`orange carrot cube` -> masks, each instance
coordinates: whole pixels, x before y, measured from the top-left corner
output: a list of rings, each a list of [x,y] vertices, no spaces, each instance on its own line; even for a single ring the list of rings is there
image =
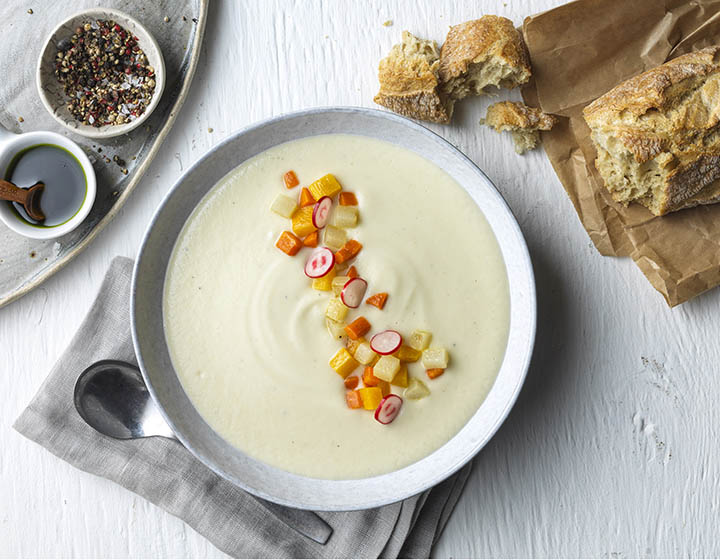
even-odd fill
[[[342,248],[335,253],[336,262],[343,263],[355,257],[359,253],[362,248],[362,244],[355,240],[351,239],[345,243]]]
[[[356,197],[354,193],[346,191],[342,191],[339,196],[339,204],[342,206],[357,206],[358,202]]]
[[[351,390],[357,388],[357,387],[359,383],[359,377],[353,375],[353,376],[346,377],[344,381],[344,385],[346,388]]]
[[[314,248],[318,246],[319,240],[319,235],[318,230],[307,235],[303,240],[303,246],[308,247]]]
[[[355,266],[351,266],[348,270],[346,275],[350,278],[360,277],[359,276],[358,272]]]
[[[346,402],[348,407],[352,409],[360,409],[363,405],[362,397],[360,392],[356,390],[350,390],[346,392]]]
[[[427,368],[426,373],[430,379],[434,379],[440,376],[444,373],[445,369],[441,368],[431,368],[433,369],[428,369]]]
[[[283,177],[286,188],[289,189],[293,188],[299,184],[299,181],[294,171],[290,170],[290,171],[286,172]]]
[[[345,326],[345,331],[350,339],[356,340],[364,336],[371,329],[371,325],[364,317],[360,316],[353,321],[349,324]]]
[[[374,375],[373,371],[373,367],[369,366],[366,366],[363,371],[362,379],[365,386],[368,387],[373,387],[378,385],[382,381]]]
[[[376,307],[381,310],[383,309],[388,297],[388,293],[379,293],[371,296],[366,300],[366,304],[372,305]]]
[[[283,231],[276,243],[276,246],[281,250],[290,256],[296,255],[302,247],[303,243],[298,237],[291,232],[287,231]]]
[[[316,201],[313,197],[308,188],[303,187],[300,194],[299,201],[299,207],[305,207],[310,205],[314,205]]]

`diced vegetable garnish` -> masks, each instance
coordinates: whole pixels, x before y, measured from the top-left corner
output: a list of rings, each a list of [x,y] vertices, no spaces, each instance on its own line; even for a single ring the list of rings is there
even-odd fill
[[[357,361],[350,354],[346,348],[340,348],[337,352],[331,359],[329,362],[330,367],[344,378],[354,371],[359,365]]]
[[[403,393],[406,398],[413,400],[419,400],[426,397],[430,395],[430,391],[426,385],[420,380],[413,377],[409,381],[407,389]]]
[[[313,248],[317,247],[319,240],[319,233],[316,231],[311,233],[304,238],[302,242],[304,246],[308,247]]]
[[[372,363],[376,356],[376,353],[372,349],[369,343],[366,341],[358,345],[354,353],[355,359],[360,363],[364,365],[368,365]]]
[[[342,206],[357,206],[358,202],[356,197],[354,193],[347,191],[342,191],[339,196],[339,204]]]
[[[305,264],[305,274],[310,278],[319,278],[330,273],[335,263],[335,257],[331,250],[325,247],[318,247],[311,252]],[[328,285],[328,290],[331,288]]]
[[[408,369],[406,364],[401,364],[400,368],[391,382],[392,385],[399,386],[405,388],[408,386]]]
[[[362,401],[363,408],[367,410],[375,410],[379,405],[383,398],[382,392],[380,388],[376,387],[365,387],[358,390]]]
[[[385,355],[386,356],[381,356],[377,363],[373,367],[373,372],[375,376],[387,382],[391,382],[400,369],[400,361],[393,356]]]
[[[359,253],[362,248],[362,244],[355,240],[351,239],[344,244],[336,253],[336,259],[341,263],[348,261],[353,258]]]
[[[411,335],[408,342],[408,345],[415,350],[422,351],[428,348],[433,335],[429,332],[421,330],[415,330]]]
[[[352,409],[358,409],[363,407],[362,397],[360,391],[354,390],[350,390],[346,392],[346,402],[348,407]]]
[[[354,356],[355,353],[359,345],[367,341],[362,337],[356,340],[355,340],[348,338],[346,342],[346,346],[349,352]]]
[[[345,320],[346,317],[349,310],[338,298],[333,298],[329,300],[328,305],[326,309],[326,317],[337,322],[341,322]]]
[[[377,408],[374,415],[375,419],[382,424],[386,425],[391,423],[398,415],[403,405],[403,399],[394,394],[388,394],[381,402]]]
[[[348,270],[347,272],[347,276],[351,278],[359,277],[358,271],[357,270],[355,266],[351,266]]]
[[[444,373],[445,369],[443,368],[432,368],[426,370],[426,374],[430,379],[434,379],[440,376]]]
[[[280,194],[272,202],[270,209],[281,216],[287,218],[291,218],[297,209],[297,204],[294,199],[284,195]],[[306,234],[294,232],[302,238]]]
[[[336,276],[332,282],[332,290],[335,296],[339,296],[343,288],[347,282],[350,278],[347,276]]]
[[[344,329],[345,326],[344,323],[334,321],[327,317],[325,317],[326,325],[328,332],[333,339],[344,342],[347,336]]]
[[[363,298],[367,289],[367,282],[363,279],[358,277],[349,279],[341,291],[340,297],[344,304],[351,308],[355,308],[359,307],[363,300]]]
[[[378,387],[380,388],[383,396],[384,397],[391,393],[391,388],[390,383],[382,380],[381,379],[377,386]]]
[[[378,293],[371,296],[366,300],[366,304],[372,305],[376,307],[381,310],[384,308],[386,302],[388,297],[388,293]]]
[[[326,175],[317,180],[309,185],[308,188],[314,199],[319,201],[324,196],[333,197],[338,194],[343,189],[333,174],[326,174]]]
[[[325,245],[334,251],[341,249],[348,239],[347,232],[344,230],[331,225],[329,225],[324,229],[323,240]]]
[[[430,348],[423,351],[422,356],[422,363],[426,370],[429,369],[441,368],[443,369],[447,368],[449,358],[448,351],[444,348]]]
[[[369,387],[372,386],[377,386],[381,380],[374,375],[372,366],[366,366],[363,371],[362,378],[364,385]]]
[[[297,209],[292,216],[292,228],[294,233],[300,237],[305,237],[317,229],[313,224],[312,221],[313,206],[308,206]]]
[[[349,338],[356,340],[362,337],[370,331],[371,325],[363,316],[358,317],[345,327],[345,331]]]
[[[348,389],[353,389],[357,388],[358,385],[360,380],[358,376],[349,376],[344,379],[344,386]]]
[[[330,197],[324,196],[313,206],[312,222],[316,228],[321,229],[326,225],[329,219],[332,206],[332,200]]]
[[[338,206],[335,210],[333,217],[333,224],[338,227],[347,228],[355,227],[357,225],[359,217],[359,211],[357,206]]]
[[[312,282],[312,288],[319,291],[331,291],[332,287],[332,281],[334,280],[336,273],[333,267],[327,274],[319,278],[314,278]]]
[[[309,190],[305,187],[303,187],[300,194],[299,201],[299,206],[304,207],[314,205],[316,201],[315,200]]]
[[[374,335],[370,340],[371,348],[377,353],[384,356],[395,353],[402,346],[402,336],[396,330],[386,330]],[[389,382],[391,379],[387,379]]]
[[[293,256],[299,252],[302,247],[303,243],[299,238],[289,231],[283,231],[276,243],[276,247],[277,247],[288,255]]]
[[[395,355],[399,359],[403,362],[416,362],[420,359],[422,352],[409,346],[403,344],[399,349]]]
[[[294,171],[290,170],[284,174],[283,178],[285,186],[289,189],[293,188],[299,184],[299,181]]]

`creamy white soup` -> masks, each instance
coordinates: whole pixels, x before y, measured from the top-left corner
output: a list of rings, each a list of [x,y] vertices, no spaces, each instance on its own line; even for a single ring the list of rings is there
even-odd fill
[[[321,135],[279,145],[239,165],[210,191],[187,221],[177,241],[167,273],[164,302],[164,321],[173,364],[192,403],[212,428],[233,445],[254,458],[293,473],[324,479],[362,478],[396,470],[424,458],[451,439],[478,409],[492,386],[504,355],[509,329],[509,293],[504,263],[496,240],[484,216],[466,192],[444,171],[411,151],[378,140],[352,135]],[[290,221],[268,210],[278,193],[297,198],[302,187],[329,173],[333,174],[345,190],[356,194],[360,217],[357,227],[347,229],[349,237],[361,241],[363,249],[352,263],[368,284],[366,297],[379,292],[389,293],[383,310],[364,304],[348,313],[347,323],[361,314],[373,325],[371,333],[393,328],[406,337],[417,328],[432,332],[432,346],[447,348],[450,358],[445,374],[430,380],[420,362],[408,364],[409,377],[423,380],[431,394],[420,400],[406,399],[393,423],[384,425],[375,420],[372,411],[347,407],[343,379],[327,363],[343,344],[329,335],[324,318],[331,292],[313,290],[303,270],[310,248],[290,257],[274,246],[282,230],[291,230]],[[283,184],[283,174],[294,169],[301,185],[289,191]],[[391,386],[391,392],[403,397],[403,387]]]

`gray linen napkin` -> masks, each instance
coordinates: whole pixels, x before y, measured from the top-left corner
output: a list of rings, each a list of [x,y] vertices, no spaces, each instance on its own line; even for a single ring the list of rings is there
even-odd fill
[[[444,482],[420,495],[381,508],[352,512],[319,512],[320,516],[333,527],[334,533],[326,545],[320,545],[287,528],[245,492],[212,472],[179,443],[165,438],[150,438],[122,441],[103,436],[84,423],[73,406],[73,389],[77,377],[87,366],[101,359],[117,359],[136,363],[130,334],[129,307],[132,260],[118,256],[113,261],[88,316],[36,395],[14,425],[16,430],[79,469],[111,480],[136,493],[183,520],[221,550],[234,557],[358,557],[363,558],[428,557],[432,546],[442,531],[459,497],[470,471],[470,464]]]

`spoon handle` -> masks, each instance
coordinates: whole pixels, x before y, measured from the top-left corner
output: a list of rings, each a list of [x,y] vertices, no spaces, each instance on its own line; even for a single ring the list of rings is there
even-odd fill
[[[25,202],[28,191],[25,190],[18,187],[12,183],[5,180],[0,179],[0,200],[4,200],[16,202],[22,204]]]

